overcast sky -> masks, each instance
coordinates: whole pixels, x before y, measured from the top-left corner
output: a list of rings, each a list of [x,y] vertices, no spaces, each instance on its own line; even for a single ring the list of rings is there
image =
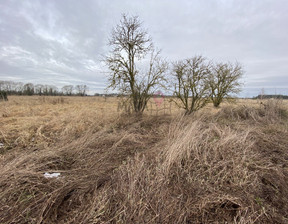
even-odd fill
[[[108,51],[107,42],[112,29],[119,21],[123,13],[138,15],[143,22],[143,27],[147,29],[156,47],[162,49],[162,56],[170,61],[182,59],[200,54],[214,61],[237,61],[241,63],[245,71],[243,80],[245,84],[241,96],[247,97],[259,94],[263,88],[266,93],[288,94],[288,0],[234,0],[201,0],[197,1],[187,0],[154,0],[148,1],[130,0],[8,0],[0,0],[0,80],[8,80],[46,84],[52,84],[60,87],[67,84],[87,84],[90,88],[90,94],[103,91],[107,84],[107,69],[100,62],[102,58]]]

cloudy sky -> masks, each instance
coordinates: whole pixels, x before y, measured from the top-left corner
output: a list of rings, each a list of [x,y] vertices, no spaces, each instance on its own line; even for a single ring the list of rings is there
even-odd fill
[[[111,30],[119,21],[123,12],[132,15],[138,15],[151,36],[155,45],[162,50],[162,56],[170,61],[182,59],[200,54],[214,61],[237,61],[241,63],[245,71],[243,80],[245,84],[241,96],[247,97],[259,94],[263,88],[266,93],[288,94],[288,0],[282,0],[169,0],[78,0],[0,0],[0,80],[8,80],[46,84],[52,84],[60,87],[67,84],[87,84],[90,88],[90,94],[97,92],[103,92],[107,84],[107,70],[101,61],[109,49],[107,43]]]

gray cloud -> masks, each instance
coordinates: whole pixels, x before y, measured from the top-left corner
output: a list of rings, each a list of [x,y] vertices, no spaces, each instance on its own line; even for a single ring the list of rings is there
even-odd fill
[[[160,0],[156,1],[124,0],[97,1],[89,0],[80,1],[76,0],[54,0],[46,1],[34,0],[18,1],[0,1],[0,79],[5,80],[27,81],[35,83],[52,84],[60,86],[64,84],[86,84],[90,86],[92,91],[103,91],[107,83],[106,69],[101,61],[102,57],[108,50],[107,41],[112,28],[118,23],[122,13],[127,13],[133,15],[139,15],[157,47],[162,48],[162,55],[169,60],[176,60],[201,54],[215,61],[239,61],[245,69],[243,96],[257,95],[264,87],[267,92],[276,90],[284,94],[288,94],[288,47],[287,43],[288,35],[287,25],[288,17],[288,2],[284,0],[230,0],[184,1]]]

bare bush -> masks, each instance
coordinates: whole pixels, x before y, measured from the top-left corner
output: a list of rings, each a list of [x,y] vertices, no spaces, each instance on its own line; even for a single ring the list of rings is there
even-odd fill
[[[224,98],[230,97],[230,94],[237,93],[239,93],[241,84],[239,79],[241,78],[243,74],[243,70],[240,64],[238,63],[233,64],[231,63],[218,63],[212,67],[210,76],[209,77],[209,83],[211,91],[211,98],[213,103],[216,108],[220,105]]]
[[[174,87],[174,94],[178,100],[180,98],[180,103],[175,101],[178,106],[184,108],[186,114],[190,114],[202,108],[208,103],[210,95],[210,90],[208,82],[209,72],[209,64],[207,64],[202,56],[195,56],[195,57],[174,63],[173,67],[174,77],[173,83]]]

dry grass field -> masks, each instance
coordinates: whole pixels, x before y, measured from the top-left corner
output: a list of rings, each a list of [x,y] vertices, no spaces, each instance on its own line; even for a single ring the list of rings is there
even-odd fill
[[[232,104],[225,103],[221,108],[215,109],[211,105],[190,116],[182,116],[181,111],[165,100],[165,111],[157,111],[153,101],[148,104],[148,109],[142,117],[123,113],[117,98],[89,97],[30,97],[10,96],[8,102],[0,102],[0,223],[135,223],[288,223],[288,105],[287,101],[267,100],[262,103],[256,100],[239,100]],[[47,173],[61,173],[57,178],[48,178],[43,175]]]

